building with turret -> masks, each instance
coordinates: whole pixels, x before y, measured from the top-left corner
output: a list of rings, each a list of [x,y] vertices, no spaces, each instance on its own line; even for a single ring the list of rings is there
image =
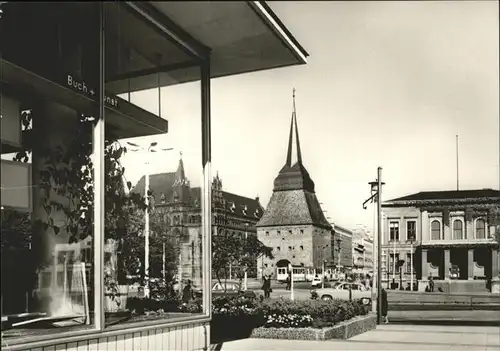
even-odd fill
[[[190,279],[195,282],[201,279],[201,252],[202,248],[201,227],[201,187],[191,187],[190,182],[185,173],[183,161],[181,156],[176,172],[163,173],[150,175],[149,186],[151,193],[151,200],[154,204],[154,211],[160,212],[168,237],[180,246],[181,277],[185,280]],[[221,234],[245,235],[256,235],[256,229],[255,225],[262,215],[264,210],[259,201],[259,197],[250,198],[224,191],[222,181],[217,173],[212,182],[212,235]],[[133,191],[144,195],[145,181],[144,175],[138,182]],[[256,277],[256,266],[248,271],[248,277]],[[232,275],[231,268],[235,271],[237,267],[229,267],[228,272]]]
[[[263,244],[273,249],[274,259],[261,258],[257,264],[259,272],[272,272],[275,278],[279,278],[278,274],[291,264],[294,268],[294,272],[315,271],[321,269],[324,261],[331,262],[331,243],[332,227],[325,217],[315,193],[315,185],[303,163],[301,153],[294,97],[294,108],[291,120],[286,161],[274,181],[273,193],[262,217],[256,225],[258,238]]]

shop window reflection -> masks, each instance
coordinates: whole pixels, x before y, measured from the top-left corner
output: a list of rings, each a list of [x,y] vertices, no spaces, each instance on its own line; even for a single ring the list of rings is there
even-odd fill
[[[141,110],[141,114],[131,114],[126,125],[116,128],[110,123],[106,124],[106,142],[109,148],[105,172],[106,249],[109,254],[105,261],[105,308],[106,326],[115,328],[139,322],[183,318],[204,313],[202,306],[203,291],[201,223],[195,225],[187,220],[202,210],[194,206],[194,201],[201,201],[201,155],[201,144],[199,138],[201,109],[200,100],[199,67],[169,70],[168,66],[191,59],[152,28],[145,26],[136,26],[144,32],[139,41],[137,35],[124,35],[127,24],[122,10],[107,14],[115,21],[108,22],[107,36],[121,38],[106,50],[108,62],[121,62],[109,71],[105,90]],[[188,74],[194,82],[181,84],[179,78]],[[157,51],[160,46],[163,51],[160,56]]]
[[[2,339],[9,344],[27,340],[31,337],[57,337],[62,332],[94,328],[93,245],[94,229],[94,180],[92,159],[94,121],[91,103],[81,109],[75,105],[81,91],[67,90],[65,97],[57,96],[56,90],[66,83],[67,73],[79,78],[84,77],[89,85],[95,86],[99,80],[98,61],[99,57],[98,24],[98,5],[63,4],[56,8],[48,3],[28,3],[10,2],[2,4],[0,52],[0,70],[2,85],[0,100],[2,119],[1,171],[2,195],[1,223],[2,291]],[[42,85],[53,90],[41,89]]]

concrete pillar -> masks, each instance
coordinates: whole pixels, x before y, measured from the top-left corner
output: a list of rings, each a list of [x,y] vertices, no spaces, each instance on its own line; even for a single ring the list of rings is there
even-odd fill
[[[474,249],[472,248],[468,250],[468,279],[471,280],[473,279],[474,275]]]
[[[418,229],[419,231],[419,240],[421,243],[430,241],[430,226],[428,212],[426,211],[422,211],[421,216],[421,224]]]
[[[428,250],[426,249],[422,249],[421,260],[422,270],[421,268],[422,275],[421,279],[423,280],[427,280],[428,276],[428,265],[427,258]]]
[[[467,219],[465,223],[464,234],[464,239],[474,239],[475,235],[474,232],[473,221],[469,221]]]
[[[449,279],[449,274],[451,266],[450,254],[450,250],[449,249],[445,249],[444,252],[444,278],[445,280]]]
[[[495,225],[490,225],[485,228],[486,232],[485,234],[486,238],[494,238],[496,228]]]
[[[452,240],[452,236],[451,223],[448,223],[448,225],[444,224],[443,229],[444,231],[443,235],[444,240]],[[444,221],[442,222],[444,223]],[[451,219],[450,220],[451,222]]]
[[[499,264],[500,259],[499,254],[500,254],[500,250],[494,248],[491,250],[492,258],[491,262],[492,266],[492,280],[500,280],[500,275],[499,277],[500,269]]]

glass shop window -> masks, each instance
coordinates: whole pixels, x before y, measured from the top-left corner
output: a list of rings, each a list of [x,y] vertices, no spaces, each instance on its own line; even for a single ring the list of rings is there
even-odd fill
[[[62,332],[93,328],[94,322],[94,191],[96,186],[92,164],[94,144],[93,136],[95,107],[90,99],[81,99],[81,91],[61,89],[66,84],[68,71],[78,78],[84,76],[89,86],[97,86],[99,75],[98,5],[94,4],[68,3],[36,3],[11,2],[1,4],[2,16],[0,20],[0,71],[2,84],[0,93],[1,123],[1,285],[2,340],[10,344],[36,336],[56,337]]]
[[[105,286],[105,309],[106,325],[129,325],[133,323],[154,320],[164,321],[203,313],[202,301],[204,276],[202,270],[202,256],[203,248],[202,221],[189,223],[186,211],[201,217],[202,190],[201,143],[201,98],[200,67],[194,64],[189,68],[175,69],[179,64],[193,60],[155,28],[142,21],[125,6],[112,5],[106,7],[106,99],[107,107],[105,137],[105,250],[109,257],[104,264]],[[127,112],[127,119],[119,117]]]
[[[179,206],[191,207],[201,217],[201,143],[200,68],[181,50],[155,29],[144,23],[123,3],[107,3],[105,7],[106,24],[105,33],[105,146],[99,151],[93,138],[100,84],[99,59],[99,3],[36,3],[11,2],[1,4],[3,13],[0,22],[0,78],[3,83],[0,98],[2,121],[1,147],[2,338],[11,344],[17,339],[40,335],[59,337],[61,332],[95,328],[94,293],[94,244],[96,220],[93,215],[96,208],[104,211],[104,307],[106,325],[124,325],[138,321],[170,319],[201,314],[203,290],[201,220],[198,226],[186,223]],[[104,184],[97,182],[102,175],[95,174],[94,161],[104,153]],[[103,186],[105,204],[95,204],[94,197],[96,188]]]

